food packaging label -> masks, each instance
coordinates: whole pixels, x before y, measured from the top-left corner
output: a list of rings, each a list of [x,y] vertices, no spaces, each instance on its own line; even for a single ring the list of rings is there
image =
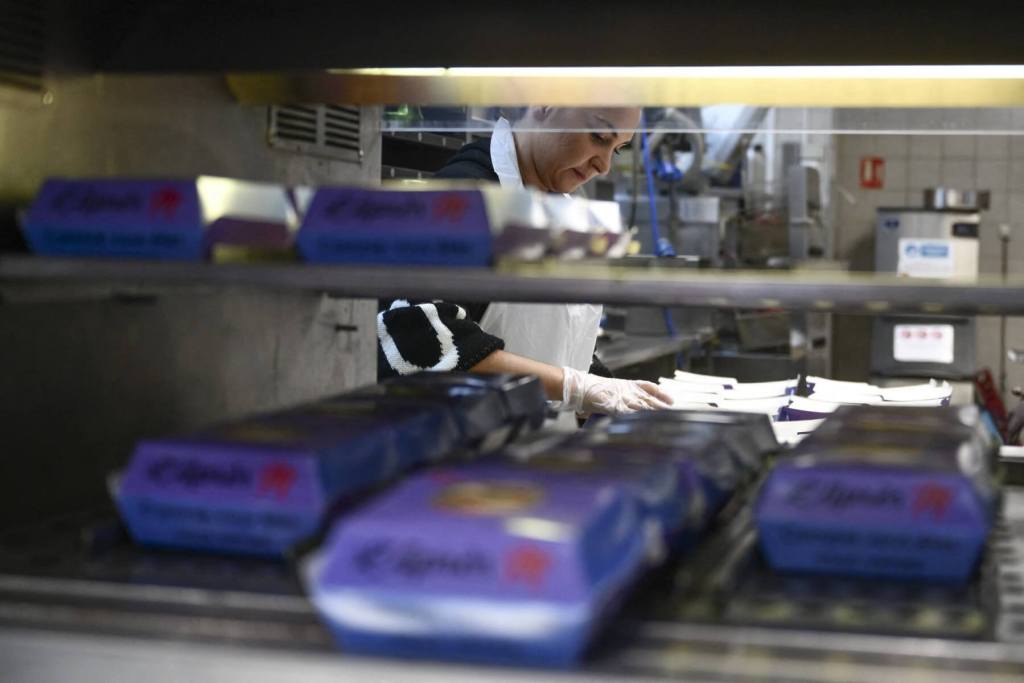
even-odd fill
[[[177,260],[201,260],[203,256],[203,230],[198,196],[194,184],[187,181],[161,180],[86,180],[52,179],[44,183],[25,219],[24,232],[31,249],[38,254],[61,256],[91,256],[136,257]]]
[[[492,234],[482,194],[477,190],[411,191],[381,190],[363,188],[321,187],[316,192],[298,234],[298,247],[303,257],[310,262],[333,263],[486,266],[492,260]]]
[[[998,502],[998,491],[990,471],[995,445],[984,433],[976,411],[953,408],[900,408],[873,406],[842,406],[794,448],[792,456],[779,460],[760,491],[754,511],[763,551],[775,570],[966,582],[985,542]]]
[[[956,581],[967,580],[990,528],[986,509],[968,480],[958,475],[863,467],[795,468],[777,467],[765,484],[755,512],[762,545],[770,564],[777,570]]]
[[[354,411],[352,406],[324,403],[275,414],[227,423],[190,436],[142,441],[137,447],[113,494],[131,535],[142,544],[248,554],[278,556],[319,530],[332,506],[368,490],[432,455],[429,450],[445,447],[444,425],[447,414],[428,411],[400,411],[383,403]]]
[[[288,257],[292,254],[298,218],[284,187],[269,183],[260,183],[208,176],[201,176],[188,180],[79,180],[55,179],[45,182],[26,217],[25,235],[33,252],[50,255],[129,257],[195,261],[222,256],[236,260],[254,255]]]
[[[346,650],[376,654],[437,657],[490,662],[569,664],[578,660],[589,638],[642,567],[644,550],[639,511],[635,502],[620,489],[605,483],[531,477],[522,468],[490,463],[457,468],[437,468],[414,476],[353,513],[338,520],[321,550],[308,564],[305,576],[313,603]]]

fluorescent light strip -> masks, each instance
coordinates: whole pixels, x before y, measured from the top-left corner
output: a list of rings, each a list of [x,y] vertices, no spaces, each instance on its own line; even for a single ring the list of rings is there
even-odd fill
[[[1001,80],[1024,79],[1024,65],[857,65],[851,66],[758,66],[736,67],[496,67],[374,68],[334,70],[330,72],[372,76],[473,78],[614,78],[620,79],[641,78],[752,79],[923,79],[927,80],[988,79]]]

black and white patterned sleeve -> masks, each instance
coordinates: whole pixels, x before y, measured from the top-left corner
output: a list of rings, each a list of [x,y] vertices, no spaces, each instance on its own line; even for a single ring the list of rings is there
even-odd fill
[[[391,302],[377,314],[378,358],[378,379],[424,371],[468,370],[492,353],[504,348],[504,340],[483,331],[462,306],[442,301],[420,302],[399,299]]]

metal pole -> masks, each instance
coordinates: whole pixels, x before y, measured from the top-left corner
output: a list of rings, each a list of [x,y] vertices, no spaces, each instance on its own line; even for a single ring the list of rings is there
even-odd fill
[[[999,385],[1000,397],[1005,400],[1006,392],[1006,381],[1007,377],[1006,366],[1007,357],[1006,348],[1006,341],[1007,319],[1006,314],[1000,316],[1000,328],[999,377]],[[1004,223],[999,226],[1001,245],[1001,274],[1005,281],[1008,274],[1008,248],[1011,232],[1009,224]]]

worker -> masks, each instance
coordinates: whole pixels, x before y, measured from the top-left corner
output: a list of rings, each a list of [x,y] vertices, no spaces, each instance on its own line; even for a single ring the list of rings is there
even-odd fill
[[[619,414],[669,407],[672,399],[652,382],[615,379],[593,356],[603,308],[592,304],[522,304],[500,303],[461,305],[449,302],[385,301],[378,316],[378,378],[422,371],[467,370],[488,373],[519,373],[539,376],[549,400],[557,402],[562,410],[581,413]],[[571,193],[593,177],[608,173],[613,155],[630,143],[641,116],[639,108],[562,108],[530,107],[514,125],[504,118],[498,119],[491,138],[466,144],[434,177],[441,179],[471,179],[495,182],[508,189],[534,188],[549,193]]]

